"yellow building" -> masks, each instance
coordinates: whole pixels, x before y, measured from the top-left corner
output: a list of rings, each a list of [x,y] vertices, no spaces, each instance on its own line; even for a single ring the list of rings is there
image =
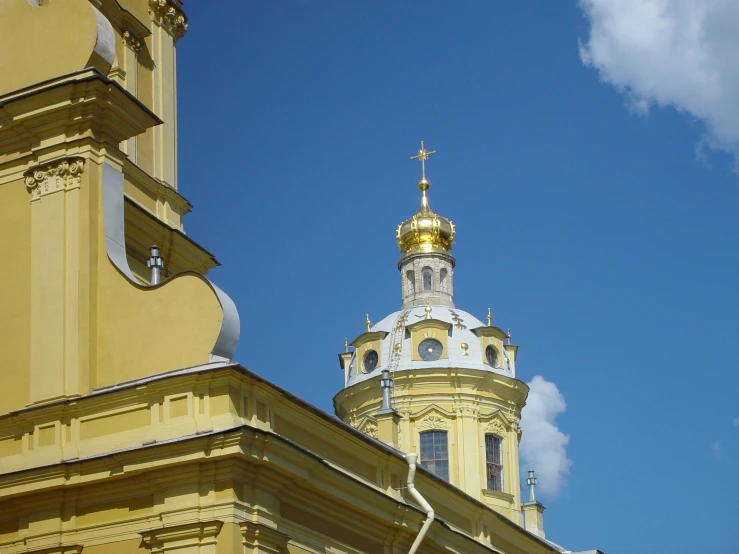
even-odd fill
[[[518,487],[518,421],[528,390],[515,376],[515,348],[489,320],[486,325],[453,306],[453,225],[429,210],[424,173],[421,211],[398,229],[404,306],[353,341],[354,350],[340,355],[346,386],[335,398],[339,421],[232,361],[239,334],[238,311],[228,296],[204,277],[218,261],[183,232],[183,218],[191,207],[177,187],[176,44],[188,28],[180,0],[1,0],[0,9],[0,91],[0,230],[3,234],[0,281],[4,317],[0,320],[3,390],[0,396],[0,553],[263,553],[276,554],[448,552],[519,554],[566,551],[543,538],[540,503],[522,503]],[[421,453],[418,472],[412,452]]]

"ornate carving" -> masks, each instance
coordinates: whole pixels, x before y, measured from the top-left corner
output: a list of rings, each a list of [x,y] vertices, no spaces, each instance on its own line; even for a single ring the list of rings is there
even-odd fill
[[[499,436],[504,437],[507,431],[504,425],[500,419],[496,418],[487,423],[484,427],[484,431],[487,433],[491,433]]]
[[[142,47],[142,41],[130,32],[131,31],[125,30],[122,35],[122,41],[124,45],[128,47],[137,55],[140,51]]]
[[[436,412],[431,412],[422,417],[416,424],[417,429],[422,430],[433,430],[431,429],[448,430],[451,428],[451,424],[447,418]]]
[[[362,425],[360,430],[372,438],[377,439],[378,437],[378,426],[373,420],[368,420]]]
[[[153,21],[164,28],[177,42],[186,33],[188,25],[186,16],[183,11],[176,7],[171,0],[149,0],[149,11]]]
[[[79,188],[84,166],[84,160],[80,158],[68,158],[39,167],[30,171],[25,174],[25,184],[28,190],[31,194],[31,201],[36,200],[46,195],[63,190],[68,190]]]

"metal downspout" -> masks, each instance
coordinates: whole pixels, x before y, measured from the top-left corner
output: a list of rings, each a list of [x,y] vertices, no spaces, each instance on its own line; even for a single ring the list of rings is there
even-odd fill
[[[426,513],[426,517],[419,532],[410,549],[408,554],[415,554],[434,519],[434,510],[417,490],[414,484],[416,470],[417,454],[405,454],[404,456],[409,466],[409,470],[407,480],[407,488],[411,495]]]

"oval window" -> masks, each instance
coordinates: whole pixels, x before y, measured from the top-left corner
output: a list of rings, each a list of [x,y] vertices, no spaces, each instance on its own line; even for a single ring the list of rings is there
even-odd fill
[[[363,362],[363,369],[364,373],[371,373],[377,366],[379,358],[377,352],[374,350],[370,350],[364,355]]]
[[[488,345],[485,351],[485,354],[487,363],[493,367],[498,367],[498,355],[496,349],[492,346]]]

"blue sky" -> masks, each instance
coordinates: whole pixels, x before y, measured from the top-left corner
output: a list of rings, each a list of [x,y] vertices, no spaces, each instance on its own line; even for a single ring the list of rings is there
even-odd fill
[[[695,57],[690,49],[703,36],[724,37],[717,21],[739,23],[734,7],[707,19],[708,31],[691,39],[691,6],[711,2],[674,0],[661,3],[664,13],[639,13],[639,8],[661,5],[655,0],[532,1],[510,2],[473,0],[373,2],[283,0],[272,2],[188,2],[189,32],[178,45],[179,81],[180,191],[195,204],[185,229],[224,263],[210,275],[237,302],[243,329],[237,359],[244,365],[328,411],[343,380],[336,353],[362,330],[365,312],[376,322],[400,306],[395,227],[417,210],[419,167],[409,160],[421,139],[438,152],[428,163],[431,208],[457,224],[455,290],[457,306],[482,318],[491,306],[497,326],[510,327],[519,350],[518,376],[528,382],[537,374],[556,384],[568,407],[555,422],[570,439],[566,452],[573,464],[559,493],[543,497],[547,537],[574,550],[598,547],[607,554],[739,552],[733,517],[739,454],[736,360],[739,259],[737,255],[739,179],[731,170],[739,129],[735,71],[736,38],[713,41]]]

